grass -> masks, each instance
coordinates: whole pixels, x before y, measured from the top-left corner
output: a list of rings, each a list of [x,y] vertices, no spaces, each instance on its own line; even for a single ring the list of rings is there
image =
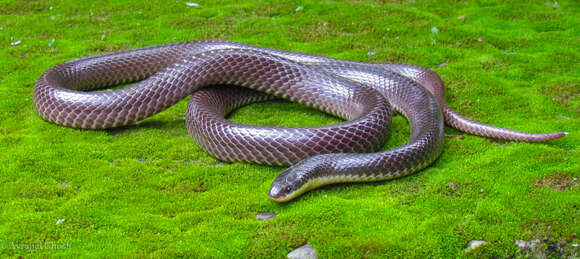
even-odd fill
[[[284,257],[289,251],[308,242],[322,258],[335,257],[523,257],[543,253],[550,257],[579,257],[580,149],[580,5],[574,1],[386,1],[199,1],[199,7],[187,7],[184,1],[14,1],[0,0],[0,201],[0,257]],[[135,125],[116,129],[95,131],[66,128],[43,121],[33,110],[32,95],[36,79],[51,66],[80,57],[165,43],[204,39],[220,39],[361,61],[410,63],[432,68],[445,80],[448,104],[471,119],[530,132],[570,131],[565,138],[542,144],[500,142],[468,135],[463,139],[447,138],[443,155],[433,166],[412,176],[388,182],[333,186],[316,190],[289,204],[278,204],[266,199],[270,183],[283,168],[234,163],[224,164],[204,152],[190,138],[184,125],[185,101]],[[231,119],[242,123],[277,125],[313,125],[333,123],[339,120],[296,104],[273,102],[248,106],[234,113]],[[392,135],[384,149],[401,145],[408,140],[409,128],[404,117],[394,117]],[[515,240],[542,240],[536,251],[520,251]],[[472,240],[485,240],[490,243],[467,253],[464,248]],[[257,221],[255,214],[268,211],[279,215],[270,221]],[[459,134],[448,127],[446,133]]]

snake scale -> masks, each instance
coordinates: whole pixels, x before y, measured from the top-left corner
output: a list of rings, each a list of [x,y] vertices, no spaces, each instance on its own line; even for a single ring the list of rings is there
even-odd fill
[[[532,134],[478,123],[467,119],[450,109],[445,103],[443,84],[435,72],[418,66],[402,64],[354,62],[295,52],[268,49],[239,43],[220,41],[196,41],[155,46],[77,59],[54,66],[44,73],[37,82],[34,93],[34,108],[41,117],[53,123],[76,128],[101,129],[128,125],[158,113],[190,95],[186,119],[189,133],[202,148],[220,160],[249,162],[274,165],[293,165],[276,177],[269,191],[269,199],[280,202],[289,201],[309,190],[332,183],[378,181],[406,176],[427,167],[437,159],[442,151],[444,136],[444,122],[458,130],[476,135],[513,141],[542,142],[565,136],[563,132]],[[236,107],[258,101],[269,100],[275,97],[285,99],[318,109],[344,119],[343,123],[314,127],[272,127],[240,125],[223,118]],[[407,144],[387,151],[377,152],[387,138],[393,112],[402,113],[411,125],[411,138]],[[131,86],[109,91],[90,91],[133,82]],[[242,86],[234,88],[221,85]]]

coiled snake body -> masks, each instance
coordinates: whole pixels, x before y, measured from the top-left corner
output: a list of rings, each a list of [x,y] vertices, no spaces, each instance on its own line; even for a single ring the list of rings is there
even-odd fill
[[[186,121],[188,130],[199,145],[217,158],[227,161],[241,161],[277,165],[292,165],[275,179],[270,189],[269,198],[276,201],[288,201],[311,189],[331,183],[346,182],[378,181],[400,177],[416,172],[434,162],[442,152],[444,122],[462,131],[477,135],[515,141],[541,142],[561,137],[566,133],[531,134],[482,124],[468,120],[447,107],[443,98],[443,84],[434,72],[414,65],[353,62],[300,53],[267,49],[238,43],[218,41],[199,41],[162,45],[79,59],[58,65],[45,72],[37,82],[34,94],[34,105],[38,114],[47,120],[61,125],[78,128],[99,129],[127,125],[158,113],[193,93],[188,106]],[[325,111],[347,120],[340,124],[308,128],[247,126],[230,122],[223,118],[234,108],[251,102],[271,99],[272,96],[286,99]],[[391,108],[408,118],[411,128],[411,138],[407,144],[388,151],[372,153],[384,144],[390,124]],[[137,82],[131,86],[113,91],[86,92],[130,82]],[[230,85],[241,86],[262,92],[258,93],[238,88],[204,88],[217,85]]]

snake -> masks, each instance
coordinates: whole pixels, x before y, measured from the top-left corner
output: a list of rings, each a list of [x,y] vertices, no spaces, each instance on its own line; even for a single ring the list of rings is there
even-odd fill
[[[199,146],[213,156],[223,161],[256,163],[277,166],[290,166],[275,178],[268,192],[268,197],[275,202],[287,202],[311,190],[326,185],[340,183],[383,181],[411,175],[433,164],[443,152],[444,124],[470,134],[509,141],[530,142],[543,142],[563,137],[567,132],[530,133],[484,124],[466,118],[448,107],[444,99],[444,83],[434,71],[415,65],[391,63],[371,63],[344,60],[304,53],[266,48],[234,42],[205,40],[201,41],[172,43],[80,58],[53,66],[41,75],[34,88],[34,109],[45,120],[63,126],[85,129],[105,129],[130,125],[160,112],[191,95],[185,119],[188,132]],[[341,123],[311,127],[279,127],[236,124],[225,117],[239,107],[250,103],[275,99],[284,99],[317,109],[343,119]],[[402,114],[410,124],[410,139],[405,145],[378,152],[388,137],[393,114]],[[112,89],[115,85],[125,87]]]

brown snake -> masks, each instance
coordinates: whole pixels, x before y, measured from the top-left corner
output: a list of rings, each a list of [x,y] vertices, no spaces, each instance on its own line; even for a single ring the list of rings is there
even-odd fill
[[[514,141],[540,142],[562,137],[565,133],[532,134],[478,123],[467,119],[450,109],[444,102],[443,83],[433,71],[413,65],[353,62],[300,53],[267,49],[238,43],[218,41],[201,41],[162,45],[79,59],[54,66],[42,75],[35,86],[34,106],[38,114],[47,120],[61,125],[78,128],[99,129],[128,125],[160,112],[191,94],[186,119],[188,130],[199,145],[214,156],[225,161],[241,161],[277,165],[293,165],[276,178],[270,189],[269,197],[276,201],[288,201],[313,188],[333,183],[375,181],[397,178],[414,173],[435,161],[442,151],[444,121],[456,129],[476,135]],[[340,124],[308,128],[304,127],[268,127],[241,125],[230,122],[224,118],[232,109],[251,102],[272,99],[271,95],[319,109],[347,120]],[[390,124],[392,109],[404,115],[411,125],[411,138],[407,144],[384,152],[370,153],[383,146]],[[132,82],[137,82],[131,86],[112,91],[86,92]],[[264,93],[258,93],[240,88],[203,88],[222,84],[247,87]]]

